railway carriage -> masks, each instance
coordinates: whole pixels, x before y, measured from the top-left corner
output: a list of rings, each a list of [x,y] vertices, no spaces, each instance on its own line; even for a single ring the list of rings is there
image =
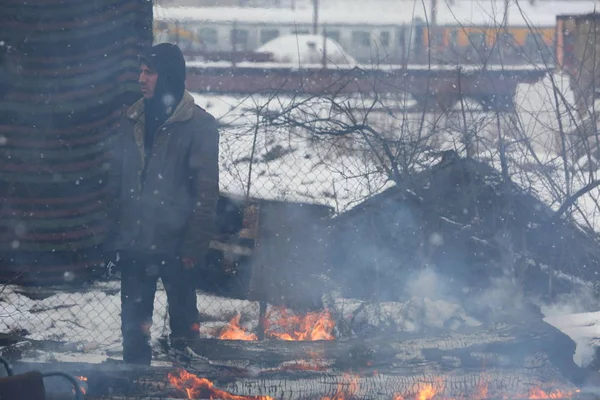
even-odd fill
[[[154,16],[155,42],[170,41],[176,42],[188,53],[227,52],[237,51],[252,52],[263,44],[281,35],[317,33],[331,38],[360,63],[420,64],[429,62],[455,64],[491,63],[496,64],[554,64],[556,41],[556,14],[563,10],[586,13],[598,5],[595,1],[573,1],[522,2],[506,11],[486,8],[488,3],[479,1],[440,4],[436,26],[430,27],[426,13],[406,6],[402,9],[391,9],[384,14],[366,10],[360,13],[353,13],[349,10],[342,14],[337,10],[321,10],[316,25],[311,10],[265,9],[209,7],[155,7]]]

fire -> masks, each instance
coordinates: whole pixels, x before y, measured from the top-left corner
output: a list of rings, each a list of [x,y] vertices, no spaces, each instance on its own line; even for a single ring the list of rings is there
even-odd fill
[[[242,315],[238,314],[232,318],[227,327],[222,330],[219,336],[219,339],[230,340],[243,340],[250,341],[258,339],[256,335],[252,333],[248,332],[242,327],[239,325],[241,316]]]
[[[244,396],[234,395],[214,387],[213,383],[205,378],[201,378],[182,369],[176,374],[168,374],[170,384],[177,389],[186,394],[188,399],[259,400],[275,400],[268,396]],[[392,400],[430,400],[434,399],[445,400],[458,400],[442,396],[443,388],[437,388],[437,385],[426,383],[420,383],[413,394],[406,396],[398,393],[393,396]],[[320,400],[350,400],[359,394],[358,376],[345,374],[338,385],[335,394],[331,397],[325,396]],[[539,388],[532,388],[529,393],[528,400],[553,399],[564,399],[571,398],[575,392],[568,391],[554,390],[547,392]],[[485,399],[488,395],[488,383],[480,383],[473,395],[467,397],[474,399]],[[504,396],[505,399],[528,397],[526,396]],[[87,381],[86,377],[76,377],[83,381]]]
[[[425,384],[419,391],[416,396],[416,400],[430,400],[436,395],[436,391],[431,384]]]
[[[558,389],[553,390],[549,392],[546,392],[540,388],[532,388],[529,393],[529,399],[533,400],[542,399],[559,399],[568,398],[572,397],[574,393],[570,391],[562,391]],[[576,390],[577,393],[580,390]]]
[[[87,390],[86,389],[88,378],[85,376],[75,376],[75,377],[79,382],[80,380],[80,385],[81,393],[85,395]],[[75,389],[73,389],[72,392],[75,393]]]
[[[547,392],[538,387],[530,389],[529,394],[524,396],[516,395],[490,396],[508,400],[516,398],[525,398],[530,400],[553,399],[567,399],[572,398],[573,394],[580,391],[576,390],[575,392],[569,391],[554,390]],[[436,390],[432,384],[420,384],[417,393],[413,396],[408,397],[398,393],[393,396],[393,400],[406,400],[410,399],[419,400],[430,400],[434,399],[445,400],[457,400],[466,398],[462,396],[456,399],[440,395],[442,389]],[[488,393],[488,382],[482,382],[477,387],[474,394],[465,397],[474,400],[483,400],[489,398]]]
[[[284,308],[276,308],[268,313],[265,319],[265,337],[289,341],[302,341],[335,340],[333,333],[335,325],[332,315],[329,311],[315,312],[311,312],[305,315],[290,315]],[[230,340],[245,340],[250,341],[258,339],[256,335],[247,331],[239,325],[240,317],[238,313],[230,322],[228,326],[221,331],[218,335],[219,339]]]
[[[212,400],[216,399],[225,400],[275,400],[268,396],[243,396],[233,395],[225,391],[215,388],[212,382],[207,379],[198,377],[183,369],[179,371],[179,375],[169,373],[168,376],[170,384],[182,392],[186,393],[188,399],[205,399],[207,398]]]
[[[485,382],[479,384],[476,389],[476,394],[475,392],[474,400],[484,400],[488,398],[488,384],[489,383]]]
[[[297,316],[288,314],[286,310],[282,308],[277,308],[275,312],[269,312],[266,317],[265,325],[266,331],[266,336],[283,340],[292,341],[334,340],[333,330],[335,326],[333,318],[330,312],[326,310],[321,312],[311,312],[305,315]],[[279,317],[273,315],[277,313]]]

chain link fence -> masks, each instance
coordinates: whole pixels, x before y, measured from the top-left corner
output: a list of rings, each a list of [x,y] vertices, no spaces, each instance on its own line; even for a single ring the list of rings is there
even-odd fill
[[[379,137],[374,144],[367,135],[335,134],[335,123],[350,125],[357,123],[351,119],[369,115],[374,127],[382,132],[405,131],[404,152],[438,147],[430,134],[440,122],[435,115],[421,121],[421,114],[405,114],[401,120],[389,114],[389,109],[399,109],[407,100],[401,96],[386,99],[385,108],[368,112],[364,110],[365,98],[352,95],[332,99],[283,95],[230,96],[193,94],[197,103],[215,116],[221,124],[220,159],[220,177],[221,193],[218,206],[218,231],[213,239],[206,263],[197,267],[198,307],[200,314],[200,336],[205,337],[225,337],[233,331],[256,335],[262,315],[282,319],[280,312],[288,306],[287,316],[302,315],[317,324],[327,320],[329,335],[340,334],[345,322],[357,309],[370,314],[374,320],[379,312],[372,306],[361,308],[359,300],[341,303],[332,297],[337,288],[328,277],[329,262],[326,245],[331,218],[392,186],[390,165],[379,157],[387,138]],[[11,336],[55,343],[59,351],[119,357],[121,350],[121,300],[119,268],[110,269],[100,266],[98,279],[91,283],[69,284],[77,278],[70,271],[64,274],[65,285],[57,287],[23,287],[7,284],[0,288],[0,332]],[[155,298],[151,334],[154,342],[169,335],[166,293],[160,279]],[[454,129],[456,117],[449,115],[444,121],[446,131]],[[347,105],[349,109],[335,111],[332,101]],[[271,331],[273,337],[286,333]],[[55,357],[51,351],[41,357]],[[324,310],[334,313],[330,315],[319,314]],[[419,126],[428,127],[419,133]]]
[[[528,112],[521,102],[516,113],[485,113],[469,102],[443,112],[406,112],[407,100],[404,95],[374,100],[362,95],[319,97],[260,95],[246,97],[203,94],[194,94],[196,103],[217,117],[221,125],[220,160],[221,195],[217,211],[219,228],[212,242],[207,262],[197,268],[197,302],[200,315],[200,336],[210,338],[258,338],[257,333],[267,331],[270,337],[282,337],[294,328],[287,323],[325,324],[327,335],[338,336],[355,333],[359,319],[366,326],[409,330],[432,323],[434,327],[447,322],[469,324],[473,321],[461,306],[447,307],[440,303],[423,301],[421,289],[440,277],[429,274],[412,281],[415,285],[404,292],[410,298],[402,303],[396,301],[407,277],[393,253],[378,253],[360,241],[360,262],[366,265],[352,278],[370,292],[353,297],[333,275],[344,276],[344,265],[332,265],[330,251],[335,243],[328,242],[333,218],[344,214],[395,185],[400,170],[403,178],[427,169],[440,159],[432,156],[453,149],[493,163],[498,161],[498,137],[505,135],[516,139],[514,117],[527,118]],[[44,343],[45,350],[36,354],[37,358],[78,357],[85,353],[92,357],[121,357],[120,285],[117,267],[113,274],[100,267],[103,275],[93,282],[80,285],[67,285],[75,277],[65,272],[65,286],[37,288],[7,284],[0,286],[0,335]],[[153,323],[150,329],[156,352],[161,353],[160,342],[169,332],[166,292],[160,280],[154,301]],[[390,238],[398,243],[420,229],[411,217],[391,213],[382,215],[403,234]],[[532,174],[550,181],[560,179],[560,171],[551,177],[522,168],[513,177],[535,184],[540,193],[550,193],[542,187],[548,182],[532,180]],[[444,238],[414,236],[407,246],[417,248],[424,242],[439,246]],[[537,110],[530,123],[548,124],[553,110]],[[507,152],[512,167],[520,163],[518,152]],[[356,247],[346,249],[345,259],[351,264]],[[433,310],[437,320],[428,322],[426,310]],[[407,257],[403,262],[426,265],[428,263]],[[527,142],[536,145],[537,138],[527,135]],[[378,237],[369,243],[391,239]],[[373,235],[384,235],[374,227]],[[371,226],[381,221],[367,220]]]
[[[416,101],[404,93],[359,93],[335,97],[267,94],[249,96],[195,95],[196,102],[219,119],[221,125],[219,226],[205,264],[197,267],[197,303],[201,315],[200,336],[216,338],[228,333],[255,335],[266,330],[272,337],[283,337],[297,313],[304,322],[326,326],[328,335],[342,336],[356,333],[357,326],[414,330],[426,325],[465,324],[471,320],[461,306],[423,300],[440,296],[430,284],[435,274],[409,280],[404,271],[425,266],[431,261],[425,246],[440,246],[444,237],[423,235],[419,221],[407,212],[386,212],[363,219],[364,232],[349,222],[343,234],[354,234],[355,241],[340,250],[329,238],[334,216],[343,215],[399,182],[410,182],[415,173],[428,169],[444,150],[452,150],[490,162],[508,172],[528,190],[537,193],[549,204],[559,204],[587,182],[587,167],[573,175],[565,162],[540,141],[556,141],[560,117],[565,121],[568,108],[550,96],[564,88],[545,84],[517,99],[517,114],[483,112],[477,103],[464,100],[442,112],[406,112]],[[124,0],[106,7],[102,2],[55,2],[50,15],[45,4],[23,8],[17,15],[28,23],[11,25],[8,44],[23,49],[22,59],[9,54],[10,102],[0,98],[0,120],[18,120],[14,126],[2,126],[0,171],[11,192],[0,208],[1,251],[35,256],[22,260],[2,259],[0,294],[0,345],[28,340],[39,353],[28,354],[38,359],[81,359],[83,352],[92,359],[121,356],[121,296],[118,268],[112,274],[100,264],[95,281],[81,282],[78,277],[100,256],[93,253],[105,229],[102,213],[104,146],[113,134],[119,105],[139,96],[137,76],[139,45],[151,43],[152,3]],[[159,339],[169,334],[166,292],[159,280],[151,329],[156,351],[160,352]],[[4,277],[14,266],[31,274],[32,282],[63,275],[64,285],[25,288]],[[593,228],[599,202],[594,198],[586,203],[588,219],[583,221]],[[80,16],[73,29],[62,29],[64,15]],[[366,290],[361,295],[341,287],[346,279]],[[449,222],[467,232],[476,217],[463,223]],[[44,29],[31,31],[43,15]],[[397,258],[402,253],[417,252],[416,257]],[[15,8],[9,4],[5,15],[13,15]],[[386,239],[392,247],[379,248]],[[87,15],[102,15],[88,22]],[[594,268],[579,268],[593,274]]]
[[[220,164],[221,195],[218,206],[218,231],[213,239],[206,263],[197,267],[198,305],[201,337],[224,337],[232,328],[255,336],[262,312],[274,317],[287,305],[298,307],[298,315],[310,316],[316,324],[323,309],[323,283],[326,260],[322,247],[329,219],[390,185],[388,179],[359,140],[343,137],[319,137],[309,134],[304,127],[279,126],[270,119],[271,112],[307,100],[304,109],[317,110],[329,105],[317,104],[315,99],[260,96],[244,97],[205,95],[195,95],[196,102],[219,119],[221,125]],[[115,268],[98,267],[98,278],[92,282],[78,283],[76,273],[64,273],[64,285],[37,287],[3,284],[0,288],[0,333],[16,340],[24,339],[46,343],[55,351],[42,351],[38,357],[51,358],[59,354],[75,354],[88,353],[94,356],[121,356],[121,307],[120,272],[118,262]],[[169,334],[166,292],[160,279],[155,298],[151,333],[154,343]],[[256,256],[256,248],[260,241],[266,250]],[[277,275],[277,269],[295,271]],[[328,334],[333,334],[333,322],[328,329]],[[308,275],[319,275],[320,282]],[[272,330],[274,336],[286,334]]]

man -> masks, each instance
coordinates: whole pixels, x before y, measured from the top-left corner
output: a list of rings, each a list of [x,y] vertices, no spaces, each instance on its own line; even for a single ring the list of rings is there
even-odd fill
[[[121,274],[121,317],[123,341],[123,358],[126,363],[151,364],[150,331],[157,280],[161,278],[167,293],[172,345],[181,344],[198,334],[198,314],[192,269],[196,263],[203,263],[213,230],[219,185],[218,168],[219,135],[215,118],[195,104],[192,95],[185,90],[186,66],[181,50],[175,45],[164,43],[153,47],[140,57],[139,81],[143,97],[126,112],[120,124],[110,164],[109,190],[115,200],[109,208],[109,216],[114,220],[114,228],[106,245],[107,254],[118,254],[118,263]]]

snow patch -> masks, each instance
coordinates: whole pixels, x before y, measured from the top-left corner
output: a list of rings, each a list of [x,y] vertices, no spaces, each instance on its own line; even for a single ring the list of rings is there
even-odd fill
[[[272,53],[275,62],[292,64],[298,66],[306,64],[318,64],[322,62],[323,54],[326,53],[327,57],[326,62],[335,66],[339,65],[350,66],[356,65],[356,61],[348,54],[344,50],[335,40],[317,35],[284,35],[271,40],[260,47],[255,51],[259,52]]]

